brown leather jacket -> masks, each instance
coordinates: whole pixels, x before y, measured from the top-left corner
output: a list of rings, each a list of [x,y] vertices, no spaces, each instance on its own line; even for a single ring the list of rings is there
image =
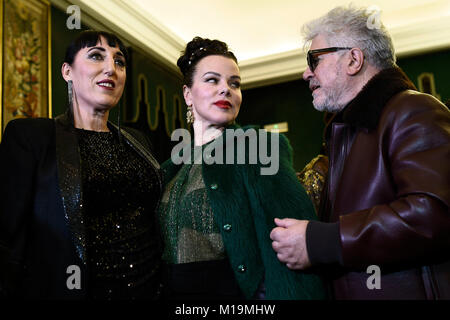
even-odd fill
[[[307,247],[312,265],[339,264],[339,268],[325,268],[331,280],[335,299],[450,299],[450,111],[434,97],[414,91],[414,86],[398,67],[382,71],[369,81],[358,95],[341,113],[336,115],[327,128],[327,138],[329,157],[329,171],[327,185],[324,190],[320,215],[322,222],[310,223],[307,232]],[[380,289],[369,289],[367,285],[374,272],[366,272],[369,265],[378,265],[381,271]]]

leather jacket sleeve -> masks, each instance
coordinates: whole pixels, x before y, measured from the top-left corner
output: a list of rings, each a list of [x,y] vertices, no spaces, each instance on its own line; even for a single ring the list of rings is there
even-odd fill
[[[344,189],[339,192],[346,195],[348,201],[355,201],[352,205],[363,209],[342,213],[337,222],[311,222],[306,232],[308,254],[313,265],[336,264],[355,270],[366,270],[367,266],[374,264],[395,269],[448,261],[450,249],[450,214],[449,210],[450,196],[450,112],[429,95],[407,93],[393,98],[385,107],[376,132],[369,133],[376,136],[379,156],[387,169],[382,176],[389,177],[390,185],[377,185],[380,181],[365,181],[364,177],[352,176],[351,167],[358,163],[345,164],[351,171],[343,174],[350,174],[352,183],[381,188],[389,188],[393,190],[391,200],[383,201],[368,199],[366,194],[347,194]],[[383,170],[378,167],[373,170]]]
[[[377,130],[380,152],[384,152],[395,192],[395,200],[340,216],[340,236],[344,267],[365,268],[372,263],[382,266],[417,265],[448,260],[450,253],[450,215],[449,211],[450,195],[450,117],[447,109],[430,96],[421,94],[415,94],[392,99],[386,107],[380,120]]]

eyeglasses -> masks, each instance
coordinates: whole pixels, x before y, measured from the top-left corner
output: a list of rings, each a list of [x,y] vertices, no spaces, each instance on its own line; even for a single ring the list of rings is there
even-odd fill
[[[353,49],[350,47],[328,47],[330,48],[325,48],[313,50],[309,50],[307,54],[307,62],[311,72],[315,72],[314,71],[317,66],[319,62],[318,56],[325,54],[334,52],[342,50],[348,50]]]

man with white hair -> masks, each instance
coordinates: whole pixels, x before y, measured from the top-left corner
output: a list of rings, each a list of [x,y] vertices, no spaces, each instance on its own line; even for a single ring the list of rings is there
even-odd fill
[[[337,299],[450,299],[450,112],[444,105],[432,96],[418,92],[413,84],[396,64],[392,41],[383,24],[375,27],[369,21],[370,16],[366,8],[336,7],[322,17],[305,25],[303,31],[310,44],[307,69],[303,75],[312,92],[314,107],[320,111],[332,112],[334,116],[326,128],[325,136],[329,162],[329,170],[319,213],[321,221],[311,221],[288,219],[274,219],[277,226],[271,233],[272,245],[280,261],[292,269],[306,269],[318,266],[330,280],[333,296]]]

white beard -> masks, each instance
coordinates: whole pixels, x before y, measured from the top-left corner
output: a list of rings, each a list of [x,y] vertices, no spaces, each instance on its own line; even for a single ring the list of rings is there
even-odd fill
[[[321,95],[325,95],[324,99],[321,103],[314,100],[313,101],[314,108],[319,111],[324,112],[336,113],[342,110],[346,106],[348,102],[346,98],[350,90],[350,86],[347,81],[342,81],[341,72],[338,68],[336,71],[336,78],[337,80],[331,88],[320,87],[319,89],[323,91]]]

